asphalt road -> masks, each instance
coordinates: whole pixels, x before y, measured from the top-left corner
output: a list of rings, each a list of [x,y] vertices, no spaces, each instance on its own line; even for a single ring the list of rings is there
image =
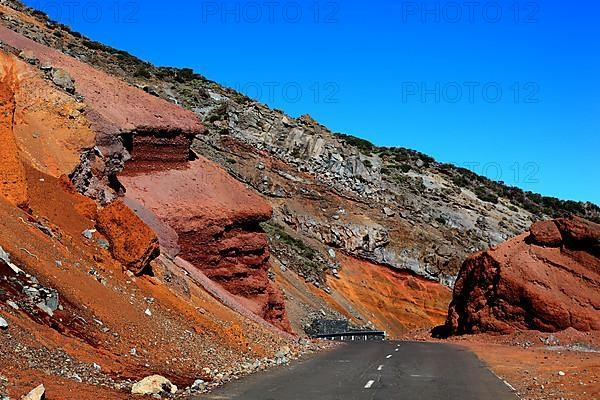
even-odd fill
[[[472,353],[461,347],[445,344],[410,342],[363,342],[345,345],[337,349],[303,361],[295,362],[291,366],[254,375],[230,384],[215,392],[196,399],[290,400],[459,400],[514,400],[518,398]]]

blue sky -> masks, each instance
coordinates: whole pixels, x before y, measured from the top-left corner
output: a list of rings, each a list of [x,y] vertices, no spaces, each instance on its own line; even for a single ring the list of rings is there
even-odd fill
[[[39,8],[95,40],[126,50],[154,64],[194,68],[197,72],[295,116],[308,113],[333,130],[365,138],[379,145],[414,148],[445,162],[451,162],[528,190],[566,199],[600,202],[600,74],[600,5],[593,1],[496,2],[440,1],[283,1],[114,1],[25,0],[26,4]]]

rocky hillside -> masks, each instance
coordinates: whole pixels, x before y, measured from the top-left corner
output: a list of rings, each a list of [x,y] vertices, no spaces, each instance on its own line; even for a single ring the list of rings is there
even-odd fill
[[[12,0],[0,3],[0,157],[0,346],[5,350],[0,378],[0,393],[18,397],[45,379],[53,398],[128,398],[136,380],[159,373],[184,389],[175,395],[182,398],[251,372],[279,364],[318,347],[299,338],[315,319],[349,319],[350,326],[385,329],[391,338],[417,328],[428,328],[443,323],[451,296],[450,288],[467,254],[494,246],[528,229],[535,220],[572,213],[596,220],[600,212],[595,205],[547,199],[498,184],[404,148],[378,148],[363,140],[331,132],[308,116],[295,119],[208,80],[188,69],[158,68],[89,39]]]
[[[324,283],[324,272],[332,273],[336,260],[328,256],[328,248],[399,269],[407,270],[451,285],[462,261],[468,254],[497,244],[525,230],[535,220],[574,214],[593,220],[600,220],[600,208],[593,204],[558,200],[526,192],[494,182],[463,169],[439,163],[424,154],[401,148],[379,148],[364,140],[331,132],[308,116],[295,119],[221,86],[187,69],[157,68],[126,53],[100,44],[47,19],[44,15],[21,7],[31,18],[27,22],[4,14],[3,23],[38,42],[60,50],[107,72],[120,77],[150,93],[194,111],[203,121],[209,133],[195,138],[193,149],[219,163],[239,180],[251,186],[273,205],[275,221],[293,232],[302,241],[315,240],[326,245],[327,249],[318,249],[327,261],[311,271],[309,280]],[[12,2],[14,7],[19,8],[18,2]]]
[[[600,331],[600,225],[580,218],[564,218],[535,223],[528,232],[499,246],[475,255],[466,260],[457,280],[446,326],[448,333],[457,334],[487,332],[510,332],[518,329],[525,330],[531,329],[547,332],[556,332],[571,328],[581,331]]]

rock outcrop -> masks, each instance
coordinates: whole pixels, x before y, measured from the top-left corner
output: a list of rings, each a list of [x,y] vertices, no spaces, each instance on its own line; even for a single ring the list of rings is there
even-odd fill
[[[162,246],[171,250],[171,256],[179,255],[201,270],[210,278],[241,299],[247,307],[276,326],[289,331],[290,327],[287,319],[283,297],[273,282],[268,278],[269,258],[268,239],[259,224],[271,218],[272,208],[261,197],[250,191],[215,164],[200,156],[185,168],[165,171],[128,172],[118,177],[127,189],[127,201],[138,206],[134,207],[139,216],[157,232]]]
[[[114,257],[125,265],[130,270],[136,274],[140,274],[149,266],[150,262],[160,254],[159,243],[157,236],[134,212],[121,201],[116,201],[98,212],[97,226],[98,230],[106,236],[110,242],[110,248]]]
[[[74,148],[79,162],[66,171],[77,190],[105,207],[98,215],[98,228],[109,239],[114,257],[135,273],[140,274],[158,253],[155,232],[168,255],[180,255],[191,262],[232,293],[243,298],[250,309],[282,329],[289,331],[283,296],[268,276],[269,262],[268,240],[258,224],[271,218],[271,207],[211,161],[204,159],[193,161],[197,156],[191,151],[192,140],[206,131],[196,114],[148,93],[75,58],[25,37],[0,25],[0,37],[6,49],[26,60],[29,74],[35,75],[48,87],[68,98],[82,99],[84,114],[76,109],[66,111],[70,121],[84,118],[96,137],[86,148]],[[40,147],[23,132],[23,146],[36,162],[42,158],[34,154]],[[136,208],[140,218],[135,217],[128,207]],[[158,206],[149,211],[144,202]],[[135,197],[136,187],[146,191]],[[127,195],[124,202],[112,203]]]
[[[454,334],[476,333],[489,331],[496,332],[508,332],[518,329],[530,329],[551,332],[572,328],[582,331],[600,330],[600,254],[597,249],[600,242],[600,225],[577,217],[535,223],[529,232],[521,235],[497,247],[474,255],[465,261],[456,283],[445,329]]]

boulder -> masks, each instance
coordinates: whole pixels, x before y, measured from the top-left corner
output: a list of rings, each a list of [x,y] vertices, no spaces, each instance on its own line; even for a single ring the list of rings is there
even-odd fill
[[[26,395],[21,398],[21,400],[41,400],[45,399],[45,388],[43,384],[41,384],[35,388]]]
[[[137,395],[156,395],[175,394],[178,390],[177,386],[173,385],[169,380],[162,376],[158,375],[153,375],[147,377],[136,383],[132,387],[131,393]]]
[[[550,247],[559,247],[562,242],[562,237],[560,232],[555,221],[541,221],[533,224],[530,229],[530,235],[533,243],[543,246]]]
[[[573,328],[580,331],[600,331],[600,295],[600,257],[596,251],[597,241],[600,236],[600,225],[578,218],[567,218],[533,225],[531,232],[523,234],[496,247],[473,255],[465,261],[458,277],[448,315],[445,333],[456,334],[491,332],[508,332],[528,329],[552,332]],[[553,224],[557,227],[563,239],[559,242]]]
[[[110,243],[113,256],[118,260],[127,266],[127,268],[136,274],[141,274],[151,261],[158,256],[160,252],[158,239],[154,231],[147,226],[136,214],[121,201],[117,201],[102,209],[98,214],[97,227],[100,232],[106,236]]]

